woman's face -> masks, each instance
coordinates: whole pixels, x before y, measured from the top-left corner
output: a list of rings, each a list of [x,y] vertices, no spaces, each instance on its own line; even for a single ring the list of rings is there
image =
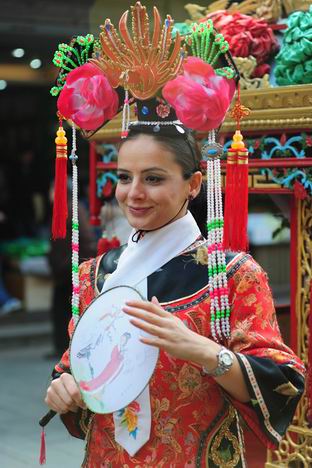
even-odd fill
[[[116,198],[130,225],[136,229],[151,230],[161,227],[171,220],[181,218],[186,212],[188,195],[196,196],[200,189],[201,181],[201,172],[196,172],[189,180],[184,180],[181,166],[175,162],[173,153],[161,146],[150,135],[140,135],[135,139],[126,141],[121,147],[118,158],[118,172],[119,180],[116,190]]]

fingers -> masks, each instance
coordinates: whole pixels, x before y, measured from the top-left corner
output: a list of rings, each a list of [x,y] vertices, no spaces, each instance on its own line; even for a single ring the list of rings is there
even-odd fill
[[[157,305],[160,306],[160,304],[156,296],[153,296],[151,300],[152,303]]]
[[[47,395],[45,399],[46,404],[52,409],[58,413],[61,414],[67,413],[69,411],[77,411],[78,407],[65,398],[60,396],[59,394],[55,392],[52,386],[50,386],[47,391]]]
[[[86,408],[86,406],[83,400],[78,386],[71,374],[63,373],[65,374],[62,374],[61,378],[63,378],[63,383],[66,390],[68,394],[71,398],[76,404],[78,406],[82,408],[82,409]]]
[[[69,374],[63,373],[59,378],[52,381],[50,386],[47,391],[47,394],[45,400],[46,403],[50,408],[59,413],[65,413],[69,411],[77,411],[78,407],[85,408],[85,405],[82,400],[79,389],[73,377]]]
[[[159,303],[156,297],[155,296],[152,298],[152,302],[148,301],[135,300],[131,301],[126,301],[126,306],[134,307],[137,308],[150,312],[154,313],[156,315],[163,317],[167,317],[169,313],[162,308]]]
[[[151,324],[153,324],[160,327],[163,321],[163,318],[150,312],[140,308],[131,306],[124,306],[122,310],[127,314],[145,321]]]
[[[147,345],[152,346],[159,348],[159,349],[164,348],[164,341],[157,337],[141,337],[140,340],[143,343]]]
[[[131,319],[130,322],[131,323],[136,327],[145,332],[153,335],[159,337],[164,337],[165,335],[165,330],[157,326],[149,324],[148,322],[138,320],[134,319]]]

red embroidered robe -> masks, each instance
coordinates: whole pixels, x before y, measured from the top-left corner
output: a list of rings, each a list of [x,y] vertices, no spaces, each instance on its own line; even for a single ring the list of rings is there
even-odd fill
[[[150,382],[152,425],[150,440],[132,458],[114,441],[114,427],[112,415],[91,414],[89,410],[63,415],[62,419],[72,436],[87,438],[86,456],[82,466],[86,468],[115,467],[171,467],[217,467],[227,468],[244,466],[243,443],[240,421],[244,420],[266,446],[272,448],[278,443],[291,421],[297,404],[303,391],[303,365],[291,350],[283,343],[276,319],[273,302],[266,275],[249,255],[239,254],[227,264],[231,309],[231,340],[224,344],[235,352],[239,360],[251,397],[250,402],[244,404],[237,401],[223,391],[214,379],[204,374],[198,365],[175,358],[161,350],[156,369]],[[179,317],[189,327],[198,333],[211,338],[210,327],[210,301],[207,288],[207,269],[203,247],[196,245],[193,250],[174,258],[148,278],[148,297],[156,295],[162,306]],[[101,258],[84,262],[80,268],[81,301],[79,310],[82,315],[97,294],[103,275],[114,270],[115,265],[101,271]],[[54,370],[53,377],[57,378],[61,372],[70,372],[68,351]],[[133,436],[133,423],[135,426],[135,407],[128,410],[129,437]],[[73,333],[73,326],[70,322],[69,331]]]

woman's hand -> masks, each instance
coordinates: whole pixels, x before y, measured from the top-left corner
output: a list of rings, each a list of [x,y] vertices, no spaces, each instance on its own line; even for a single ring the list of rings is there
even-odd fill
[[[187,327],[179,318],[163,309],[156,298],[157,297],[153,297],[151,302],[143,301],[127,301],[123,311],[132,317],[130,321],[136,327],[152,335],[152,337],[142,337],[141,341],[146,344],[155,346],[164,350],[174,357],[195,362],[201,365],[205,362],[210,353],[214,356],[220,346],[207,338],[194,332]]]
[[[193,362],[212,370],[218,365],[217,355],[221,348],[220,344],[216,343],[212,340],[190,330],[179,318],[163,309],[160,305],[157,299],[153,297],[152,302],[140,301],[128,301],[123,309],[125,313],[133,317],[130,321],[134,325],[140,329],[152,335],[152,337],[142,337],[141,341],[146,344],[155,346],[167,352],[174,357]],[[234,398],[242,402],[248,402],[250,398],[245,379],[236,356],[234,356],[234,361],[230,370],[219,377],[215,377],[215,380]]]
[[[72,375],[67,373],[63,373],[60,377],[52,381],[50,385],[47,390],[47,393],[45,398],[45,402],[49,407],[51,409],[58,413],[63,414],[70,411],[77,412],[79,407],[85,410],[86,406],[84,402],[83,402],[79,388]]]

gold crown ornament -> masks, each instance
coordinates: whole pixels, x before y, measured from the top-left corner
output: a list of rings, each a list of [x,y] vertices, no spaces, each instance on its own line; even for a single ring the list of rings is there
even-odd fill
[[[181,70],[183,60],[186,54],[185,48],[181,46],[181,38],[178,32],[173,40],[172,33],[174,22],[169,14],[162,25],[158,8],[153,8],[154,29],[151,35],[148,15],[145,7],[138,1],[131,9],[131,35],[127,25],[129,9],[122,15],[119,24],[119,34],[109,18],[101,27],[100,41],[102,48],[102,55],[90,61],[103,71],[114,88],[121,86],[129,91],[135,99],[144,100],[154,96],[169,80],[175,78]]]

